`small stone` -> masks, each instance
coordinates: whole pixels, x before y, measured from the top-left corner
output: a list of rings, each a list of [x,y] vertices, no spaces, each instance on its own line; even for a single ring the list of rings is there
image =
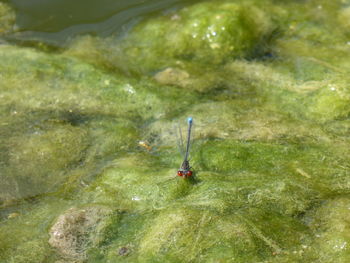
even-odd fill
[[[127,247],[123,247],[119,248],[118,254],[121,256],[126,256],[130,253],[130,249]]]
[[[93,245],[97,242],[95,241],[98,230],[103,223],[103,221],[111,212],[111,210],[105,207],[99,206],[92,206],[84,209],[72,208],[68,210],[63,214],[59,216],[55,223],[51,228],[49,233],[50,235],[49,244],[59,252],[63,257],[70,259],[84,259],[86,256],[85,252],[90,245]]]
[[[174,85],[183,87],[187,85],[188,84],[190,75],[185,71],[180,69],[174,68],[166,68],[166,69],[162,71],[157,73],[154,77],[154,78],[158,83],[166,85]]]

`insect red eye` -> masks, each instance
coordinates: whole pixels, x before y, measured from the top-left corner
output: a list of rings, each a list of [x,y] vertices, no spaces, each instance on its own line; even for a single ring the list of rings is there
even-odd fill
[[[186,174],[186,176],[192,176],[192,171],[187,171]]]
[[[177,174],[179,176],[183,176],[183,172],[182,171],[178,171]]]

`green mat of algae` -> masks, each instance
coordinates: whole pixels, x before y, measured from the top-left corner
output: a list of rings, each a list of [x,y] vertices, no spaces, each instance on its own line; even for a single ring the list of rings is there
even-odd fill
[[[87,36],[76,37],[67,48],[50,53],[44,44],[32,49],[3,43],[0,47],[0,111],[1,117],[0,169],[0,262],[284,262],[350,262],[349,136],[350,90],[349,84],[350,52],[349,38],[350,3],[346,1],[265,1],[212,1],[198,3],[150,17],[140,22],[123,38],[114,37],[102,38]],[[194,141],[191,154],[191,163],[195,172],[194,180],[183,180],[174,176],[182,160],[177,151],[174,124],[185,123],[186,116],[192,116],[195,122]],[[1,3],[0,34],[5,36],[13,31],[14,13],[8,5]]]

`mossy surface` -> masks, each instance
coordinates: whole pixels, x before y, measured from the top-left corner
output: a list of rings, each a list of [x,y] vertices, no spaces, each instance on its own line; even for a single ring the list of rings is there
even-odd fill
[[[220,1],[200,2],[142,19],[121,38],[114,35],[106,38],[79,36],[60,52],[50,52],[7,44],[0,46],[0,262],[71,262],[277,262],[349,262],[350,148],[350,107],[348,23],[349,5],[346,1],[267,1]],[[185,129],[187,116],[193,116],[194,126],[190,157],[194,176],[188,180],[175,176],[182,160],[177,148],[176,127],[180,124]]]

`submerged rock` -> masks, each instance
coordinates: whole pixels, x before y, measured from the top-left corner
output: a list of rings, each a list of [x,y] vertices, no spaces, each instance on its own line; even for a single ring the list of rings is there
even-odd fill
[[[124,43],[122,43],[122,49],[132,64],[136,62],[135,66],[140,65],[146,70],[153,70],[167,64],[169,66],[177,60],[185,60],[196,61],[213,64],[219,64],[229,59],[236,58],[248,57],[259,50],[271,33],[274,27],[268,14],[256,6],[250,4],[226,2],[203,2],[181,9],[177,12],[170,13],[160,17],[147,20],[136,27],[130,34]]]
[[[80,209],[76,208],[72,208],[68,210],[63,214],[59,216],[49,232],[50,235],[49,244],[59,252],[63,256],[67,258],[80,259],[86,258],[86,253],[89,248],[97,245],[101,241],[100,239],[108,218],[112,215],[112,210],[106,207],[100,206],[90,206]]]
[[[154,76],[155,80],[161,84],[168,85],[177,85],[182,87],[186,87],[188,84],[190,75],[185,71],[175,68],[168,68],[164,70],[160,72],[159,72]]]

